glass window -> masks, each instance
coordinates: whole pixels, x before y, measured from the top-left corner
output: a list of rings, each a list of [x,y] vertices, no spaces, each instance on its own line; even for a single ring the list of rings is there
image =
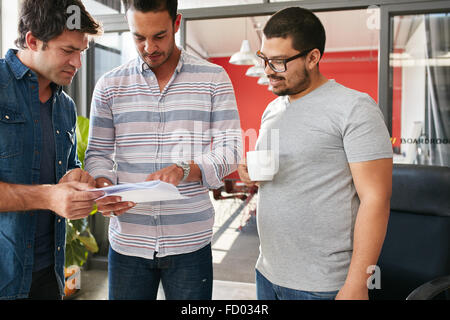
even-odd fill
[[[132,36],[130,32],[122,32],[120,33],[107,33],[100,37],[93,46],[94,53],[94,85],[102,75],[116,67],[121,65],[138,56],[137,54]]]
[[[1,26],[0,30],[1,32],[0,37],[2,53],[0,51],[1,57],[4,57],[9,48],[16,48],[14,43],[18,36],[18,31],[17,31],[19,11],[19,5],[18,1],[1,0],[1,15],[0,20]]]
[[[390,84],[392,116],[392,140],[394,148],[394,162],[444,166],[450,166],[450,147],[449,143],[450,119],[450,100],[449,96],[450,88],[450,34],[449,30],[450,21],[448,13],[435,13],[401,16],[395,16],[391,18],[390,76]]]
[[[109,71],[123,64],[136,57],[137,53],[132,36],[130,32],[106,33],[101,37],[97,38],[95,42],[91,44],[88,51],[86,67],[87,67],[86,94],[86,114],[90,115],[90,107],[92,95],[95,86],[100,77]]]
[[[117,14],[122,12],[122,8],[121,1],[119,0],[83,0],[83,4],[84,4],[88,12],[92,15],[100,15]]]
[[[204,8],[209,7],[227,6],[238,5],[261,3],[264,1],[260,0],[207,0],[209,1],[201,0],[179,0],[178,3],[178,9]]]
[[[297,0],[268,0],[271,2],[290,2],[295,1]],[[328,2],[338,1],[340,0],[328,0]]]

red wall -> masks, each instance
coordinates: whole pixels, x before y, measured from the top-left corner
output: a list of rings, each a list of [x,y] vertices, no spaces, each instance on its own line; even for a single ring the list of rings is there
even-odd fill
[[[219,58],[210,58],[209,60],[213,63],[223,66],[231,79],[234,89],[243,132],[249,129],[254,129],[258,134],[260,126],[260,120],[265,109],[268,104],[277,97],[275,94],[268,90],[268,86],[257,84],[258,78],[245,76],[246,71],[252,66],[245,66],[235,65],[228,63],[230,57],[221,57]],[[246,151],[248,151],[248,140],[246,146]],[[254,145],[252,145],[250,149],[254,149]]]
[[[378,51],[354,51],[350,52],[335,52],[325,53],[323,58],[320,63],[320,70],[326,77],[353,89],[368,93],[376,102],[378,98]],[[250,129],[254,129],[258,133],[262,114],[270,101],[274,100],[277,96],[268,90],[268,86],[257,85],[257,78],[245,76],[245,73],[250,66],[239,66],[228,63],[229,57],[209,58],[209,60],[213,63],[223,66],[231,79],[235,92],[243,133]],[[248,138],[244,142],[245,152],[249,150],[254,150],[254,142],[251,144]],[[239,178],[235,172],[229,177],[234,178]]]
[[[319,65],[321,73],[330,79],[334,79],[339,83],[350,88],[369,94],[375,101],[378,101],[378,51],[353,51],[349,52],[337,52],[325,53],[324,56]]]

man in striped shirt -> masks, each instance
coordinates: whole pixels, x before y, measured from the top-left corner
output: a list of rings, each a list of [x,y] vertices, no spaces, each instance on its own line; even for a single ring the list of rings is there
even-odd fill
[[[155,299],[160,280],[167,299],[212,299],[212,265],[211,242],[214,213],[208,190],[220,187],[222,178],[236,170],[241,156],[241,129],[232,84],[223,68],[193,56],[176,46],[174,36],[180,26],[181,15],[177,14],[177,0],[142,1],[123,1],[129,26],[134,38],[139,57],[105,74],[97,83],[92,101],[90,138],[86,156],[86,169],[96,180],[98,188],[112,184],[134,183],[151,180],[159,180],[174,184],[189,199],[138,204],[127,212],[102,212],[111,217],[109,232],[110,247],[109,258],[109,299]]]

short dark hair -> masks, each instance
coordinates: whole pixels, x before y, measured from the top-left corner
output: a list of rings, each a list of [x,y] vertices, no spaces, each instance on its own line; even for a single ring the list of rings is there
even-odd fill
[[[44,42],[44,49],[49,41],[57,37],[67,30],[72,31],[76,31],[93,35],[100,35],[104,32],[101,24],[95,20],[87,11],[81,0],[23,0],[19,20],[18,30],[19,36],[15,43],[18,48],[26,49],[26,34],[30,31],[35,37]],[[71,6],[78,6],[80,15],[79,19],[80,25],[73,29],[68,29],[68,21],[74,13],[67,9]]]
[[[292,39],[294,49],[300,51],[317,48],[319,50],[322,58],[324,52],[326,37],[324,27],[316,15],[309,10],[298,7],[290,7],[281,10],[274,14],[267,22],[263,30],[265,37],[269,39],[275,37],[286,38],[290,36]]]
[[[167,10],[174,23],[177,16],[178,0],[122,0],[126,13],[130,9],[132,9],[146,13],[152,11],[165,11]]]

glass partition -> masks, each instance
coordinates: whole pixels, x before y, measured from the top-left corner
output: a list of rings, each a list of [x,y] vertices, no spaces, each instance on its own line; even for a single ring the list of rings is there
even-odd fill
[[[94,83],[96,83],[101,76],[114,68],[123,64],[136,57],[137,53],[135,47],[131,33],[127,31],[118,33],[117,32],[105,34],[95,42],[93,49],[94,51]]]
[[[178,8],[181,9],[187,9],[200,8],[213,7],[224,6],[241,5],[250,4],[263,3],[263,0],[210,0],[206,1],[202,0],[178,0]]]
[[[449,13],[424,14],[395,16],[391,17],[390,80],[390,84],[392,115],[392,141],[394,148],[394,162],[416,164],[446,166],[450,166],[450,147],[449,143],[450,119],[450,19]]]
[[[121,2],[120,0],[83,0],[83,3],[90,14],[95,15],[100,15],[117,14],[123,12]]]

